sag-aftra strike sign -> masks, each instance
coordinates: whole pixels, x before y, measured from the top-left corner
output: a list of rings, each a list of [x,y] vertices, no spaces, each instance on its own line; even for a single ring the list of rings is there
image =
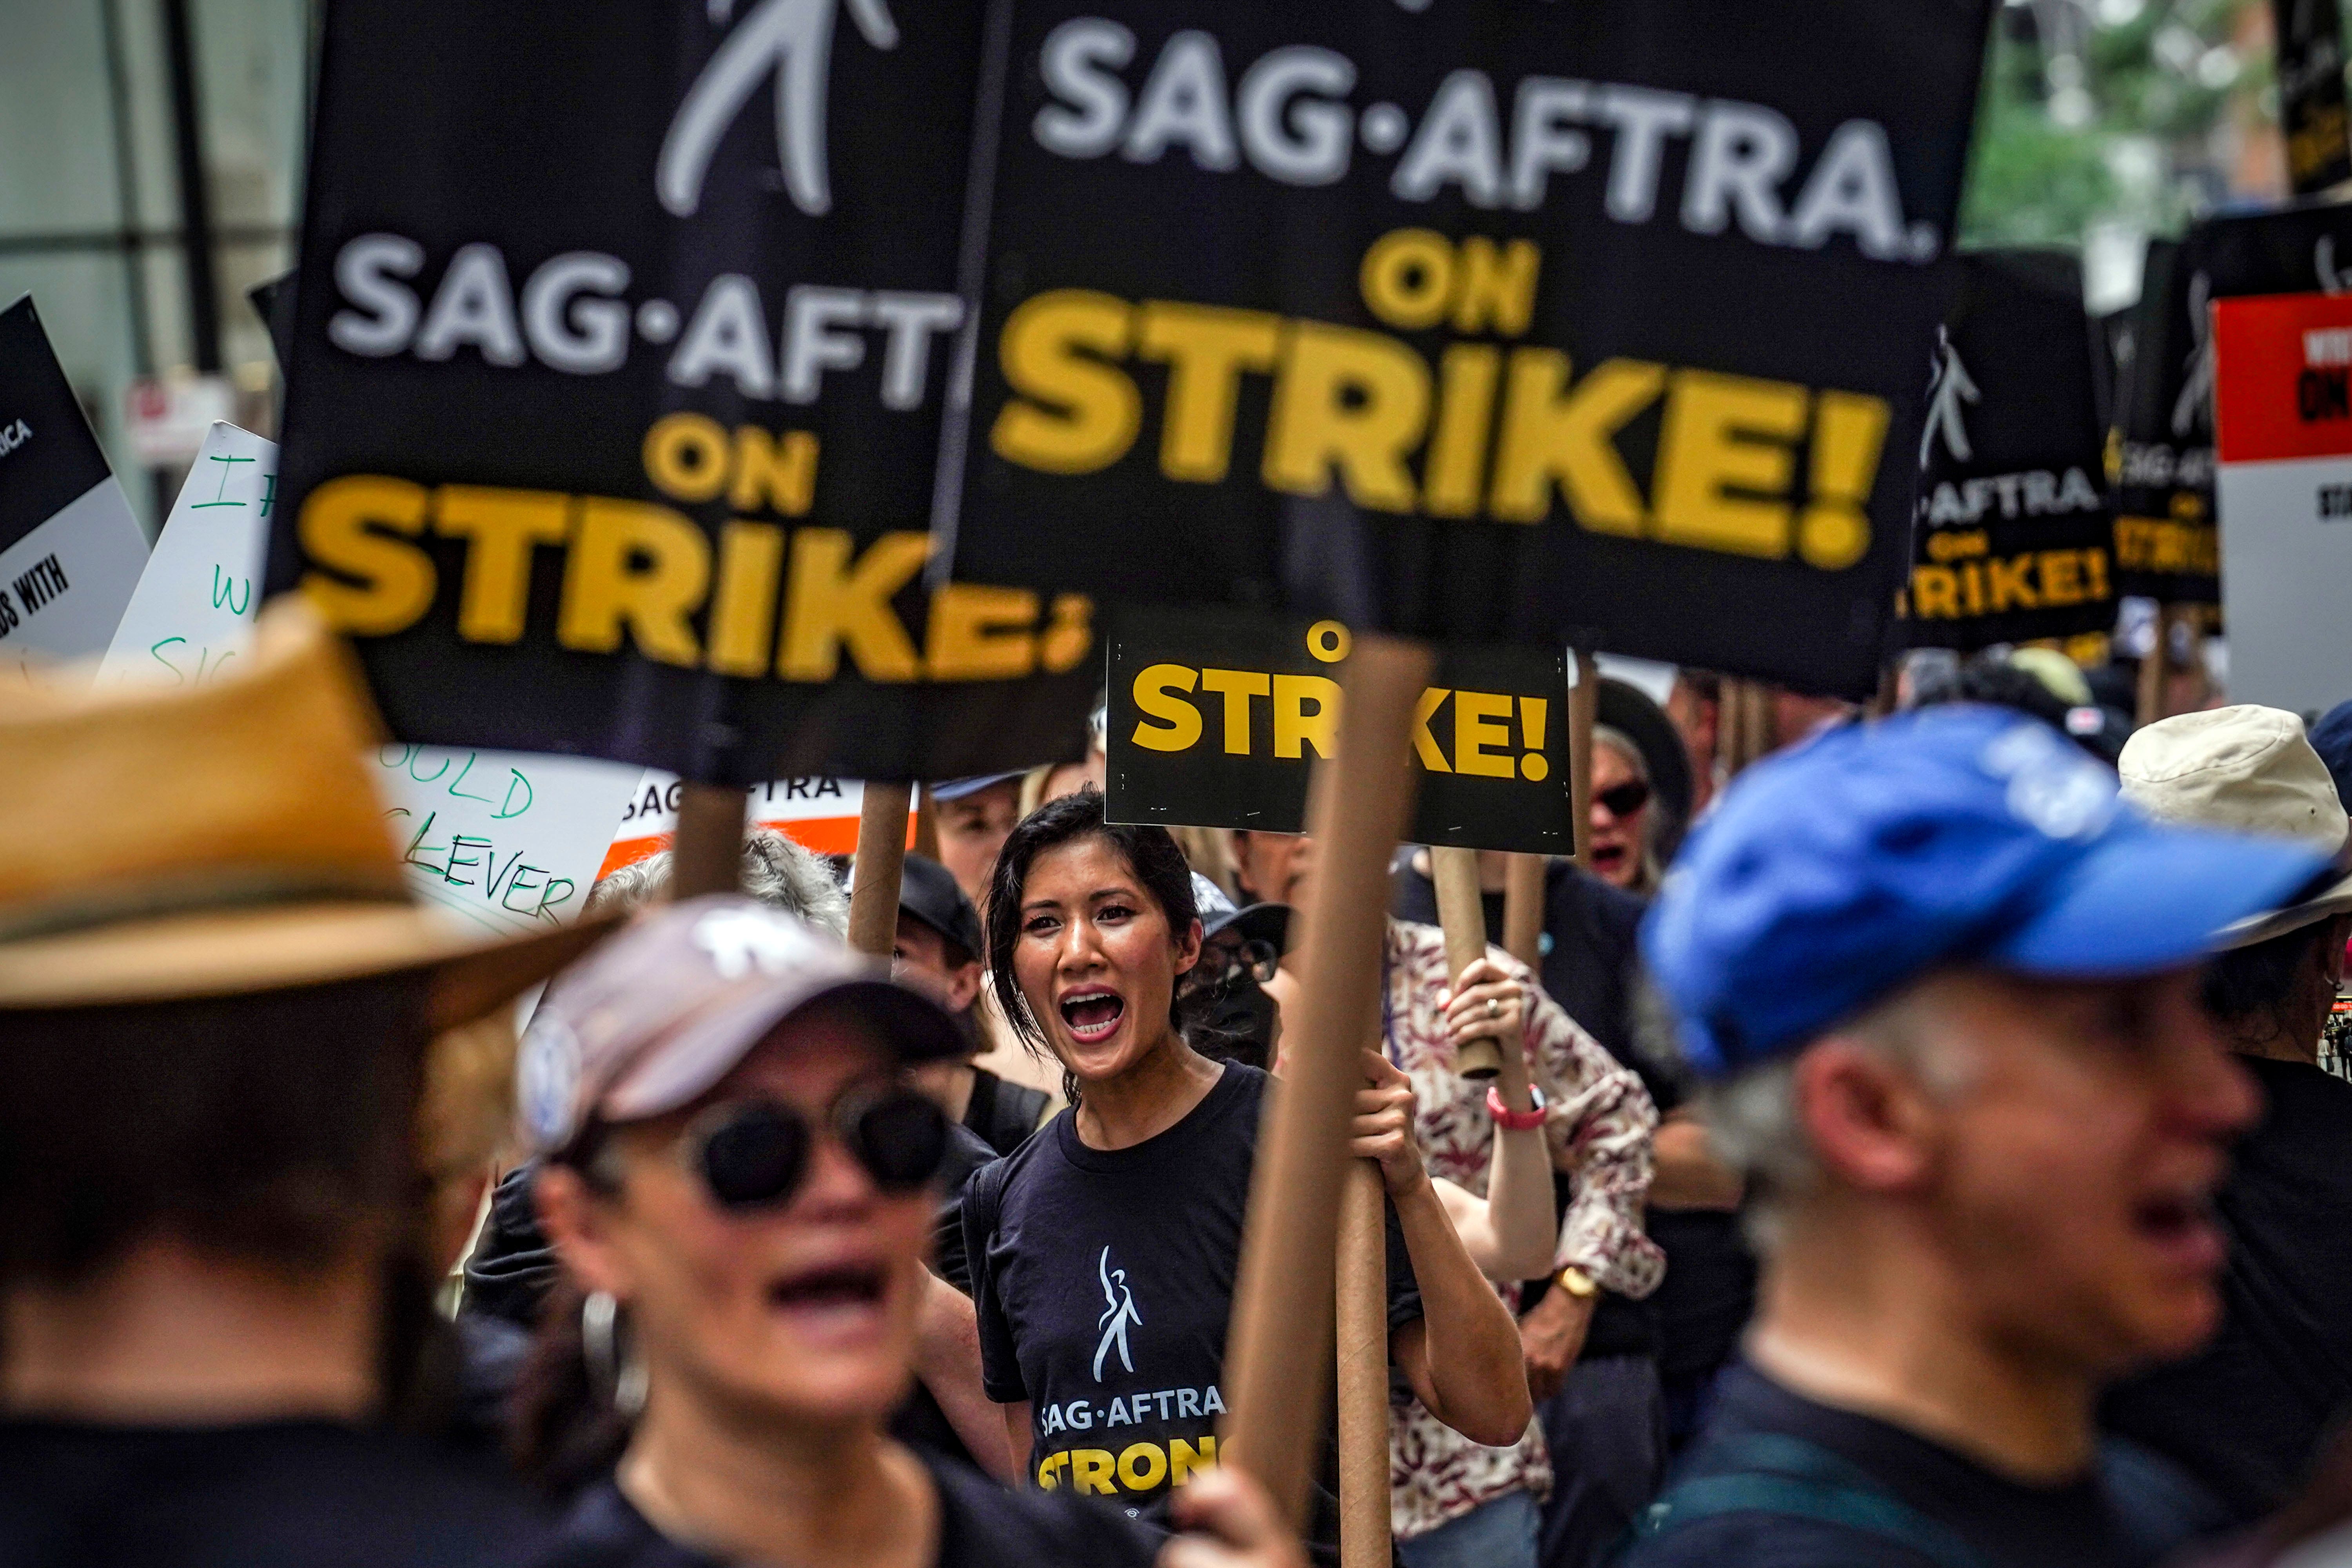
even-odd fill
[[[1133,610],[1121,616],[1109,643],[1106,807],[1112,821],[1216,826],[1291,833],[1304,831],[1309,764],[1334,754],[1341,706],[1339,670],[1353,639],[1338,621],[1283,625],[1255,616]],[[1410,747],[1419,780],[1412,842],[1557,855],[1573,852],[1564,657],[1531,647],[1454,645],[1442,648],[1438,673],[1417,704]]]
[[[1105,597],[1268,607],[1469,639],[1577,640],[1822,687],[1867,688],[1902,572],[1920,378],[1940,303],[1985,21],[1985,0],[1455,0],[1242,4],[1235,0],[663,0],[585,10],[553,1],[338,0],[329,21],[299,288],[273,586],[302,585],[358,640],[391,721],[404,738],[594,752],[702,776],[946,774],[1072,751],[1099,668],[1094,606]]]
[[[1720,0],[1354,0],[1309,5],[1248,0],[1017,0],[994,187],[973,434],[956,552],[960,572],[1123,598],[1236,601],[1454,637],[1569,641],[1851,691],[1869,688],[1906,556],[1922,374],[1950,282],[1946,268],[1987,16],[1974,1],[1720,4]],[[1076,517],[1101,543],[1077,550],[1057,525]]]
[[[982,31],[979,5],[872,0],[658,0],[585,8],[556,0],[340,0],[329,16],[299,286],[272,586],[303,586],[358,643],[390,724],[404,739],[580,752],[748,784],[780,775],[940,776],[1077,752],[1100,668],[1086,599],[972,584],[925,588],[935,475],[966,311],[957,276]]]

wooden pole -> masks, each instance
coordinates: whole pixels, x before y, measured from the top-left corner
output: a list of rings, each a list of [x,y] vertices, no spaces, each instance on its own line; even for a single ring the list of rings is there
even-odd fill
[[[1383,1184],[1376,1163],[1358,1160],[1347,1172],[1341,1192],[1337,1255],[1337,1352],[1340,1559],[1347,1568],[1389,1568],[1391,1563],[1387,1292]]]
[[[2177,611],[2171,606],[2159,605],[2153,618],[2150,650],[2141,662],[2137,680],[2136,725],[2144,726],[2164,717],[2166,679],[2169,656],[2170,629]]]
[[[917,795],[917,817],[914,837],[913,851],[935,861],[940,857],[935,806],[929,784],[920,787]]]
[[[860,952],[887,959],[894,952],[899,898],[906,848],[911,786],[908,784],[867,781],[864,785],[848,932],[849,946]]]
[[[1409,763],[1412,710],[1435,671],[1428,647],[1362,634],[1342,672],[1343,704],[1335,758],[1315,764],[1307,820],[1318,844],[1318,867],[1303,912],[1304,948],[1297,1009],[1286,1030],[1284,1079],[1265,1111],[1254,1171],[1224,1372],[1230,1410],[1220,1444],[1220,1463],[1235,1463],[1259,1482],[1294,1530],[1305,1524],[1311,1468],[1322,1423],[1335,1299],[1335,1235],[1355,1093],[1364,1083],[1359,1054],[1378,1036],[1381,967],[1389,901],[1389,858],[1407,823],[1416,782]],[[1342,1454],[1342,1465],[1370,1463],[1387,1472],[1385,1448],[1376,1456]]]
[[[1445,846],[1430,847],[1432,875],[1441,926],[1444,932],[1450,974],[1458,984],[1463,971],[1486,954],[1486,939],[1476,850]],[[1492,1040],[1479,1039],[1464,1046],[1456,1060],[1456,1072],[1468,1079],[1491,1079],[1499,1071],[1500,1051]]]
[[[1574,855],[1577,867],[1589,872],[1591,868],[1591,810],[1592,799],[1593,733],[1597,715],[1598,679],[1597,660],[1591,652],[1580,649],[1573,652],[1578,678],[1570,691],[1569,711]]]
[[[680,793],[677,829],[673,842],[668,897],[675,900],[740,889],[746,814],[746,791],[724,785],[685,782]]]
[[[1546,915],[1548,857],[1533,854],[1514,854],[1507,857],[1501,946],[1530,969],[1540,971],[1543,926]]]

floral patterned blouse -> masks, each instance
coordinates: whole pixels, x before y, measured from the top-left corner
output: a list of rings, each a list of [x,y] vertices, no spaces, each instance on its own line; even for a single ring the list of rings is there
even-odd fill
[[[1527,967],[1491,946],[1487,956],[1528,989],[1527,1056],[1533,1081],[1544,1095],[1555,1166],[1573,1170],[1573,1196],[1561,1226],[1552,1268],[1578,1267],[1609,1290],[1641,1299],[1654,1289],[1664,1274],[1664,1257],[1643,1232],[1643,1215],[1652,1175],[1651,1139],[1658,1116],[1640,1081],[1551,1001]],[[1438,928],[1391,920],[1384,945],[1383,1033],[1386,1054],[1411,1079],[1416,1097],[1415,1129],[1427,1169],[1482,1196],[1486,1192],[1495,1125],[1486,1105],[1486,1083],[1459,1077],[1436,997],[1452,984],[1443,935]],[[1418,1536],[1515,1489],[1548,1497],[1553,1476],[1538,1424],[1508,1448],[1479,1446],[1448,1427],[1402,1387],[1391,1405],[1393,1533],[1402,1540]],[[1516,1310],[1517,1286],[1497,1287]]]

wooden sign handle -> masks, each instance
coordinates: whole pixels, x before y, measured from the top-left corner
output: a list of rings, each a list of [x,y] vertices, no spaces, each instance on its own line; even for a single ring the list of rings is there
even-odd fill
[[[1486,940],[1476,850],[1451,847],[1432,847],[1429,853],[1440,922],[1444,935],[1449,973],[1457,984],[1465,968],[1486,956]],[[1456,1059],[1456,1071],[1467,1079],[1491,1079],[1500,1070],[1501,1051],[1493,1040],[1482,1038],[1463,1046]]]
[[[1593,731],[1596,724],[1599,674],[1594,654],[1580,649],[1573,652],[1577,675],[1576,684],[1570,689],[1569,705],[1572,825],[1575,862],[1580,870],[1591,870],[1591,817],[1593,763]]]
[[[1507,858],[1501,945],[1507,952],[1532,970],[1541,970],[1543,929],[1547,912],[1549,857],[1534,854],[1511,854]]]
[[[911,787],[908,784],[867,781],[864,786],[852,891],[848,941],[854,951],[887,960],[893,954],[906,848]]]
[[[1230,1411],[1220,1441],[1220,1462],[1236,1464],[1260,1483],[1294,1530],[1305,1523],[1312,1464],[1321,1432],[1335,1304],[1335,1237],[1355,1093],[1364,1083],[1360,1054],[1379,1031],[1380,978],[1389,903],[1389,862],[1409,818],[1415,784],[1410,741],[1414,708],[1435,671],[1428,647],[1364,634],[1342,670],[1343,703],[1334,757],[1314,764],[1307,820],[1318,847],[1318,868],[1303,911],[1300,988],[1294,1015],[1286,1020],[1283,1079],[1265,1108],[1255,1164],[1223,1375]]]
[[[681,787],[667,897],[677,901],[707,894],[737,891],[740,888],[742,847],[745,837],[746,791],[725,785],[685,782]]]
[[[1337,1254],[1337,1355],[1340,1559],[1347,1568],[1389,1568],[1391,1563],[1387,1288],[1383,1184],[1376,1163],[1358,1160],[1347,1173],[1341,1193]]]

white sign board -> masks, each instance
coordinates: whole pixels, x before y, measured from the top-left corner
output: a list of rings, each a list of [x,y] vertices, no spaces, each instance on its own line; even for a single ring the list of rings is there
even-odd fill
[[[489,934],[516,934],[577,916],[641,771],[632,766],[566,757],[394,744],[372,752],[376,779],[413,891],[451,920]],[[245,648],[257,611],[257,584],[276,498],[277,445],[230,425],[215,424],[208,434],[101,666],[100,681],[131,679],[184,684],[215,679]]]
[[[96,656],[106,649],[148,557],[147,542],[49,344],[29,296],[0,312],[0,672],[16,675],[30,665]]]

